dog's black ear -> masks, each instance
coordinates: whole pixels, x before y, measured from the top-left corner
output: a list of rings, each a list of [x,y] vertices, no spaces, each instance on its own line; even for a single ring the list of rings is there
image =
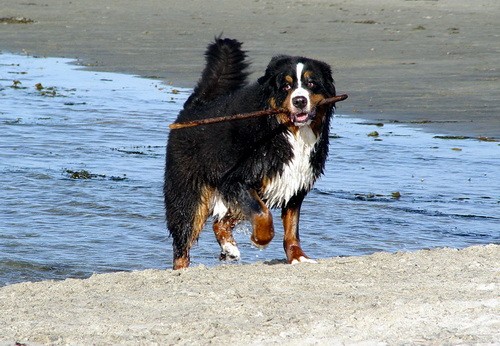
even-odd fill
[[[276,82],[274,77],[277,75],[277,70],[287,61],[291,58],[290,56],[286,55],[279,55],[272,58],[267,67],[264,76],[263,76],[258,79],[258,83],[261,85],[269,84],[270,83],[272,84]],[[273,86],[275,85],[270,85]]]
[[[321,70],[321,75],[323,76],[324,80],[324,87],[329,95],[331,97],[336,96],[336,90],[334,84],[334,80],[332,75],[332,71],[330,65],[321,61],[318,61],[319,65],[319,67]]]

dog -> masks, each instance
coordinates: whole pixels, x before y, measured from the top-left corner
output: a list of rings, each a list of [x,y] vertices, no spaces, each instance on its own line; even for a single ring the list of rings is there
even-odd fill
[[[240,252],[231,231],[242,220],[250,220],[252,227],[251,241],[256,247],[265,248],[273,238],[275,234],[271,209],[280,207],[284,231],[283,245],[288,263],[313,262],[300,247],[299,220],[301,205],[306,195],[323,172],[328,153],[330,121],[334,110],[333,105],[318,105],[321,100],[335,96],[336,92],[330,66],[324,62],[299,56],[280,55],[273,57],[262,76],[252,83],[247,82],[249,64],[238,40],[218,37],[209,45],[205,54],[206,66],[198,82],[175,121],[182,122],[263,110],[282,108],[289,111],[271,116],[224,122],[174,130],[170,132],[167,145],[164,190],[167,225],[173,244],[173,269],[187,268],[190,263],[190,250],[210,216],[214,217],[213,230],[221,249],[220,260],[240,260]]]

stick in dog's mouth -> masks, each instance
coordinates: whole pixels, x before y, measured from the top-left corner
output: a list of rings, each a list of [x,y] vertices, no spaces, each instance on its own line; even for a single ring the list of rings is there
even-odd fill
[[[263,116],[267,116],[276,114],[280,113],[284,113],[289,114],[289,110],[280,108],[278,109],[269,109],[260,111],[217,117],[191,121],[178,123],[174,123],[169,125],[169,129],[179,129],[201,125],[210,124],[228,121],[239,120]],[[331,104],[342,101],[348,98],[348,94],[344,94],[325,99],[320,101],[316,107]],[[302,113],[295,116],[307,115],[306,113]]]

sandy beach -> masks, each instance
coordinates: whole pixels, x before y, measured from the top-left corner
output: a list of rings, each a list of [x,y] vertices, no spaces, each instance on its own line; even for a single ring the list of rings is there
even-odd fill
[[[86,345],[92,344],[149,345],[201,345],[205,344],[274,345],[404,344],[433,345],[474,345],[498,344],[500,340],[500,277],[499,272],[500,246],[490,245],[459,250],[447,249],[394,254],[380,253],[368,256],[327,259],[318,264],[290,265],[279,263],[222,266],[209,269],[202,266],[180,271],[147,270],[138,272],[95,275],[88,279],[16,284],[0,288],[0,340],[29,344]]]
[[[339,113],[380,122],[399,122],[441,134],[500,138],[499,52],[500,48],[500,3],[494,0],[378,1],[232,1],[119,1],[5,0],[0,5],[0,51],[41,56],[77,58],[80,64],[91,70],[118,72],[157,78],[178,87],[192,87],[198,78],[204,63],[203,53],[208,42],[218,34],[242,40],[252,62],[253,78],[258,77],[272,56],[281,53],[318,58],[332,65],[338,92],[349,94],[349,99],[339,104]],[[223,265],[212,268],[201,266],[174,272],[169,269],[94,275],[87,279],[14,284],[0,288],[0,345],[27,344],[171,345],[234,344],[248,345],[423,344],[500,344],[500,245],[488,245],[457,249],[424,250],[411,253],[378,253],[368,256],[321,259],[319,264],[285,265],[279,261],[246,265]]]

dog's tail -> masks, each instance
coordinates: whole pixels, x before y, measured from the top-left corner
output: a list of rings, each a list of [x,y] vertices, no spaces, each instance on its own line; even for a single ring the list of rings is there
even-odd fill
[[[186,102],[184,106],[186,108],[196,104],[199,105],[209,102],[220,96],[228,93],[244,86],[247,82],[247,78],[248,74],[247,69],[249,65],[246,61],[246,54],[241,48],[241,43],[236,40],[227,38],[223,39],[219,37],[208,46],[205,54],[206,60],[206,66],[198,83],[189,99]]]

